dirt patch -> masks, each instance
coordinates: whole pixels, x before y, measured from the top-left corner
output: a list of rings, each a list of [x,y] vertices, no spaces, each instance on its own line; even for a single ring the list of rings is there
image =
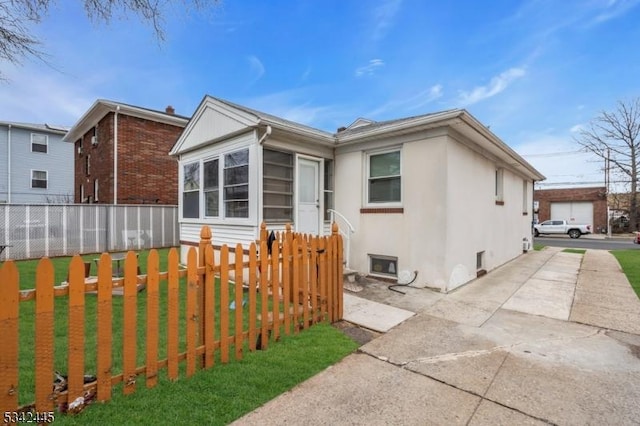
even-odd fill
[[[340,321],[333,324],[334,327],[341,331],[346,335],[356,342],[361,346],[378,337],[382,334],[368,329],[367,329],[346,321]]]

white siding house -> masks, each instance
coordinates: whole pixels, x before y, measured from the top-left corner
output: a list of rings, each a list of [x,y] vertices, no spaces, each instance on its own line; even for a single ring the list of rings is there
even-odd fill
[[[279,229],[290,222],[298,232],[327,234],[331,208],[348,240],[346,257],[350,268],[364,274],[393,279],[417,274],[414,284],[449,291],[520,255],[525,242],[531,241],[533,183],[545,178],[465,110],[455,110],[384,122],[361,119],[334,134],[318,130],[206,95],[171,152],[179,159],[179,179],[180,239],[183,246],[196,245],[201,224],[210,224],[216,245],[242,243],[245,247],[258,237],[260,222],[265,221],[270,229]]]
[[[73,162],[73,146],[61,141],[68,129],[47,125],[10,122],[0,122],[0,203],[60,203],[73,201],[73,168],[68,166]]]

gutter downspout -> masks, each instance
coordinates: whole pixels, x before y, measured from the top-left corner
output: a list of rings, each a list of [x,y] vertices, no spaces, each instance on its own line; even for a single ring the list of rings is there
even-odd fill
[[[8,123],[7,144],[7,203],[11,205],[11,131],[12,125]]]
[[[116,108],[114,115],[114,157],[113,168],[114,176],[113,183],[113,204],[116,205],[118,204],[117,191],[118,193],[118,115],[120,108],[119,104]]]
[[[266,140],[271,134],[272,133],[272,129],[270,125],[266,125],[266,130],[262,137],[259,139],[258,143],[259,145],[263,145],[263,144]]]
[[[263,195],[262,179],[263,171],[263,155],[260,151],[259,158],[260,160],[258,166],[259,173],[258,174],[259,177],[258,192],[259,190],[258,197],[259,202],[256,205],[257,212],[256,216],[258,219],[258,226],[264,219],[261,213],[263,209],[263,202],[264,204]],[[272,129],[270,125],[267,125],[265,132],[258,141],[258,145],[261,147],[271,134],[272,133]]]

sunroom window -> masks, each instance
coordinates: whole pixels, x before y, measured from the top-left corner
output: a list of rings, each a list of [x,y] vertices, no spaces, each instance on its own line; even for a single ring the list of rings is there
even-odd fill
[[[205,216],[210,217],[215,217],[219,216],[219,160],[217,159],[209,160],[204,162],[204,182],[203,186],[205,209]]]
[[[249,214],[249,149],[237,151],[224,155],[224,197],[225,217],[234,218],[247,218]]]
[[[263,216],[265,221],[274,222],[283,221],[292,221],[293,215],[293,155],[290,153],[264,149],[263,154]]]
[[[183,165],[183,218],[199,218],[199,199],[200,177],[200,162],[194,162]]]

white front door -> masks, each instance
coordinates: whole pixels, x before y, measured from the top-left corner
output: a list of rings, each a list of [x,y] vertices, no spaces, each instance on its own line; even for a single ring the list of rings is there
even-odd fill
[[[297,211],[296,230],[302,233],[319,234],[320,208],[319,161],[302,158],[298,158],[298,164],[297,187]]]

